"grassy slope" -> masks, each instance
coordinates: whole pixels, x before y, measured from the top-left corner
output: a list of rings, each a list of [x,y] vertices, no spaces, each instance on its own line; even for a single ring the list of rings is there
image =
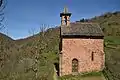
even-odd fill
[[[2,45],[4,50],[2,52],[0,48],[1,54],[0,52],[0,56],[2,65],[4,66],[0,67],[0,79],[7,80],[7,79],[10,80],[16,79],[17,80],[36,80],[40,79],[47,80],[52,80],[54,72],[53,63],[57,62],[58,64],[58,54],[57,54],[59,51],[59,28],[54,28],[56,29],[50,29],[45,32],[45,34],[44,38],[39,34],[29,37],[25,39],[19,40],[14,41],[8,37],[5,37],[4,36]],[[105,70],[105,71],[108,75],[109,78],[117,80],[117,79],[119,80],[120,76],[118,73],[120,73],[119,69],[118,69],[120,66],[119,51],[120,53],[120,39],[119,35],[120,29],[120,12],[116,12],[118,13],[111,13],[107,14],[91,19],[92,22],[99,22],[105,34],[105,45],[106,61],[106,65],[109,70]],[[1,56],[3,53],[4,55],[5,56]],[[5,41],[8,40],[9,38],[9,41]],[[90,79],[89,76],[88,78]],[[1,36],[0,38],[1,40]],[[112,74],[112,78],[111,76]],[[82,79],[84,80],[84,78]],[[77,78],[76,80],[78,80]]]
[[[100,24],[101,27],[104,32],[105,36],[120,36],[120,11],[118,11],[111,13],[107,13],[97,17],[92,18],[91,20],[92,22],[96,22]]]
[[[120,37],[116,36],[117,37],[113,36],[109,36],[105,37],[105,49],[106,59],[106,63],[105,76],[107,76],[110,80],[114,79],[112,80],[120,80],[120,68],[119,70],[120,66]]]

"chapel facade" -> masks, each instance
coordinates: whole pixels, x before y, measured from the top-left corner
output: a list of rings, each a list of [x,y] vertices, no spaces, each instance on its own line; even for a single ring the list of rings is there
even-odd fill
[[[83,22],[77,22],[71,23],[70,20],[71,13],[69,13],[67,8],[64,8],[64,11],[61,13],[60,14],[61,19],[60,36],[60,43],[59,64],[59,74],[60,76],[72,74],[74,75],[79,73],[95,71],[99,71],[103,70],[105,61],[104,46],[104,36],[102,31],[100,27],[97,23]]]

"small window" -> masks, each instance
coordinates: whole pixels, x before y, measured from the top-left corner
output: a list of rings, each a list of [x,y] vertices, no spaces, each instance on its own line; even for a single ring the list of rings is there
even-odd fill
[[[92,52],[91,56],[91,60],[94,61],[94,52]]]
[[[63,17],[65,18],[65,22],[67,26],[67,16]]]

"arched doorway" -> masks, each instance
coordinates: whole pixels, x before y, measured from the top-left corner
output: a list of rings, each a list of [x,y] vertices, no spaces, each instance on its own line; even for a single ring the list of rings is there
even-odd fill
[[[72,61],[72,71],[73,73],[77,73],[78,71],[78,61],[75,57]]]

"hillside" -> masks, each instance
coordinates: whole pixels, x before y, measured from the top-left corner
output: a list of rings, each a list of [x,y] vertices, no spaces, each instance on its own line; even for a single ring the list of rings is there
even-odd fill
[[[19,40],[13,41],[15,40],[11,40],[11,42],[5,40],[10,37],[7,37],[2,34],[0,38],[1,40],[3,36],[3,40],[5,42],[0,45],[3,46],[4,52],[1,48],[0,50],[1,52],[0,54],[2,57],[3,58],[1,62],[3,62],[2,67],[0,67],[0,80],[2,79],[7,80],[13,79],[22,80],[29,80],[27,79],[37,80],[41,79],[46,80],[53,80],[54,67],[54,63],[58,63],[58,53],[57,55],[59,48],[59,28],[54,28],[52,29],[48,29],[42,36],[42,33],[38,34],[35,35],[25,39]],[[10,51],[6,51],[5,45],[6,47],[10,46],[8,50]],[[53,34],[56,33],[55,35]],[[15,45],[10,45],[13,44]]]
[[[105,36],[120,36],[120,11],[118,11],[111,13],[109,12],[97,17],[92,18],[91,21],[94,22],[98,22],[99,23],[101,27],[104,32]]]
[[[44,32],[45,33],[40,33],[29,37],[24,39],[14,40],[7,36],[2,34],[0,34],[1,45],[0,46],[0,80],[14,80],[12,79],[19,80],[53,80],[54,68],[54,63],[58,63],[59,43],[59,31],[60,31],[59,27],[55,27],[57,28],[51,28]],[[91,22],[96,22],[100,24],[103,31],[104,31],[105,37],[105,45],[106,63],[106,68],[104,71],[105,76],[109,78],[111,79],[109,80],[120,80],[120,73],[119,69],[120,65],[120,58],[119,54],[120,50],[120,13],[118,10],[117,12],[111,13],[107,13],[103,15],[95,17],[91,19],[88,20]]]

